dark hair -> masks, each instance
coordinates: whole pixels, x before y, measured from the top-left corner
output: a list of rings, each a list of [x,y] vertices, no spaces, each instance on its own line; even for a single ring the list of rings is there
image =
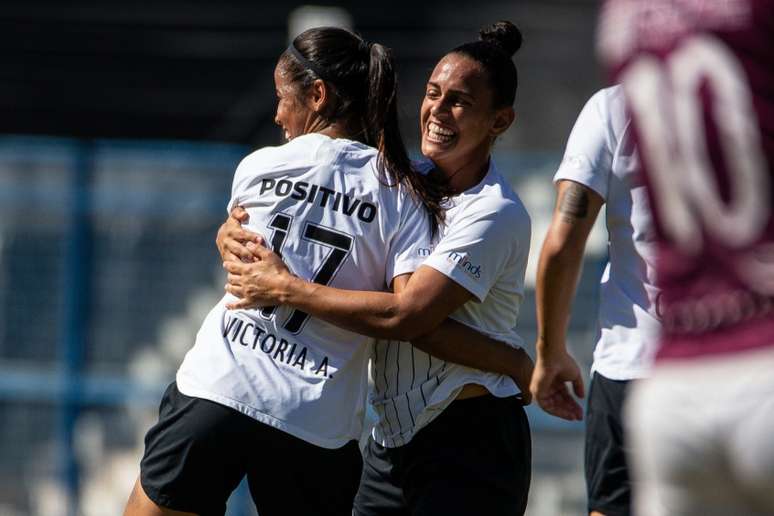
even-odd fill
[[[329,27],[308,29],[294,39],[291,47],[280,56],[279,62],[291,76],[291,81],[299,85],[299,91],[303,91],[319,79],[324,81],[331,91],[335,102],[320,116],[331,122],[340,120],[355,131],[353,137],[378,149],[379,155],[377,165],[380,181],[389,187],[401,183],[421,202],[431,218],[434,233],[444,218],[443,202],[445,197],[444,190],[413,169],[399,130],[397,110],[397,77],[390,49],[380,44],[366,42],[359,36],[345,29]]]
[[[465,55],[478,62],[488,74],[490,83],[493,93],[493,103],[495,108],[510,106],[514,104],[518,81],[517,69],[512,60],[512,56],[518,51],[522,43],[522,35],[519,29],[509,21],[499,21],[479,31],[479,41],[466,43],[452,50],[451,53],[457,53]]]

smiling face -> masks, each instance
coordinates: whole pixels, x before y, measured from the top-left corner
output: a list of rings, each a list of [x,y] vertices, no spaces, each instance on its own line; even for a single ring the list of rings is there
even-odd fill
[[[286,139],[290,140],[300,135],[306,134],[314,113],[304,102],[305,98],[299,91],[298,86],[291,81],[291,74],[287,72],[281,61],[275,66],[274,76],[275,88],[278,101],[274,122],[282,128]]]
[[[449,53],[437,64],[428,82],[420,113],[421,135],[421,151],[448,175],[468,166],[475,168],[487,163],[493,139],[508,128],[513,120],[513,110],[510,106],[499,108],[493,107],[493,97],[487,73],[477,61],[459,53]]]

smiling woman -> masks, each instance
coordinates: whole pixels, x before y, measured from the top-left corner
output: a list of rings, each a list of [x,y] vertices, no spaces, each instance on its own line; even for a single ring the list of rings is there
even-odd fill
[[[521,47],[521,33],[515,26],[507,22],[499,22],[483,32],[481,41],[468,43],[456,48],[440,60],[428,81],[420,115],[422,135],[421,150],[451,182],[453,186],[464,187],[465,176],[481,174],[481,167],[488,163],[490,151],[495,138],[507,130],[516,118],[513,107],[517,85],[517,71],[510,57]]]

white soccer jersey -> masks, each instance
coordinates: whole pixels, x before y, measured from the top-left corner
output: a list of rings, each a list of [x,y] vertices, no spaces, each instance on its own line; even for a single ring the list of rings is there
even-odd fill
[[[601,280],[599,315],[599,332],[592,369],[613,380],[628,380],[644,376],[649,368],[657,341],[660,325],[656,316],[655,256],[654,235],[645,186],[637,171],[638,160],[634,147],[631,124],[626,112],[623,92],[620,85],[598,91],[587,103],[580,114],[570,135],[562,163],[554,177],[554,181],[571,180],[584,185],[598,193],[606,201],[606,224],[609,236],[608,261]]]
[[[471,327],[484,334],[517,347],[523,342],[515,329],[524,290],[524,278],[530,244],[530,219],[523,205],[506,180],[490,165],[487,175],[479,184],[452,199],[446,215],[446,225],[441,228],[440,238],[433,250],[427,249],[428,258],[423,264],[435,269],[456,282],[472,293],[475,299],[466,303],[452,314],[452,318]],[[394,447],[405,445],[419,429],[427,425],[451,403],[465,384],[481,384],[497,397],[516,395],[520,391],[511,377],[482,371],[443,361],[415,348],[408,342],[379,340],[375,343],[372,371],[374,386],[372,401],[378,420],[373,432],[374,440],[383,446]]]
[[[376,168],[377,151],[359,143],[312,133],[295,139],[282,146],[264,148],[244,158],[236,171],[229,208],[241,204],[250,216],[247,229],[264,235],[273,249],[281,255],[291,271],[301,277],[341,289],[383,291],[395,276],[413,271],[425,258],[419,250],[429,246],[429,221],[424,209],[401,187],[389,188],[380,183]],[[360,436],[367,388],[367,366],[373,340],[339,328],[292,308],[228,311],[224,305],[235,298],[227,294],[209,313],[177,374],[178,389],[184,394],[218,402],[316,445],[328,448],[336,448]]]

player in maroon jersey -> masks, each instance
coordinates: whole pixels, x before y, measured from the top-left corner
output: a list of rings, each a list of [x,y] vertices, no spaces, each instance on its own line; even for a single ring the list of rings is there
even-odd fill
[[[774,152],[774,0],[609,0],[603,7],[598,44],[602,58],[623,85],[633,120],[659,241],[657,271],[662,294],[659,305],[664,331],[653,376],[636,387],[629,403],[629,426],[635,451],[634,472],[640,488],[635,494],[635,506],[641,515],[737,515],[774,514]]]

